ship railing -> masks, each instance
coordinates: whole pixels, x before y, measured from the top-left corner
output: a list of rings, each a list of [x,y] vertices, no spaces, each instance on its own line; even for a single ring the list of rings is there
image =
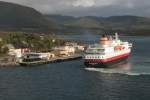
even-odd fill
[[[129,43],[129,47],[132,47],[133,46],[132,43]]]

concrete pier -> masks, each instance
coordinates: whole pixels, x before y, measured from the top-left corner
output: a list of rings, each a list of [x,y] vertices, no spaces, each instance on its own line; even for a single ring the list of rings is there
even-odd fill
[[[18,63],[22,66],[24,66],[37,65],[43,64],[56,63],[61,62],[74,60],[79,59],[83,58],[82,57],[81,55],[77,54],[74,55],[61,57],[56,57],[49,60],[42,60],[38,61],[26,62],[22,62]]]

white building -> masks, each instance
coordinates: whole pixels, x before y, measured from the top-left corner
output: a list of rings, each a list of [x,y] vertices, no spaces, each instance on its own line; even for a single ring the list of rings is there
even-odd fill
[[[67,56],[74,54],[75,52],[75,48],[71,46],[60,46],[62,47],[57,47],[53,48],[53,50],[59,52],[60,55],[69,55]]]
[[[17,58],[21,58],[25,53],[29,52],[29,49],[25,48],[21,48],[17,49],[9,49],[9,53],[8,54],[12,56],[15,56]]]
[[[85,47],[81,45],[79,45],[75,42],[66,42],[66,44],[64,45],[74,47],[76,51],[84,51],[84,49]]]

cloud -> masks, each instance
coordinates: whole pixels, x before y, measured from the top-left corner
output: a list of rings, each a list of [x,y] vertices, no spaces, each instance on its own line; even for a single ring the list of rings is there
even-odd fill
[[[12,2],[24,5],[31,7],[32,7],[43,13],[50,14],[60,14],[65,15],[82,16],[89,16],[87,15],[94,16],[104,16],[121,15],[133,15],[146,16],[150,16],[150,0],[6,0],[4,1]]]
[[[77,7],[81,6],[82,7],[91,7],[95,5],[95,0],[75,0],[77,1],[73,2],[73,6]]]

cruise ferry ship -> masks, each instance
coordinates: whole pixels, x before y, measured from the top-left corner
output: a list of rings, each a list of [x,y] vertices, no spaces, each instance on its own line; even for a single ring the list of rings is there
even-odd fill
[[[90,67],[100,67],[105,68],[112,67],[117,64],[122,63],[127,61],[128,57],[131,52],[132,44],[128,42],[121,41],[118,37],[118,35],[119,34],[115,33],[115,36],[111,36],[109,37],[105,35],[102,35],[102,36],[99,41],[99,43],[90,45],[88,46],[85,52],[84,58],[84,62],[85,66]]]

